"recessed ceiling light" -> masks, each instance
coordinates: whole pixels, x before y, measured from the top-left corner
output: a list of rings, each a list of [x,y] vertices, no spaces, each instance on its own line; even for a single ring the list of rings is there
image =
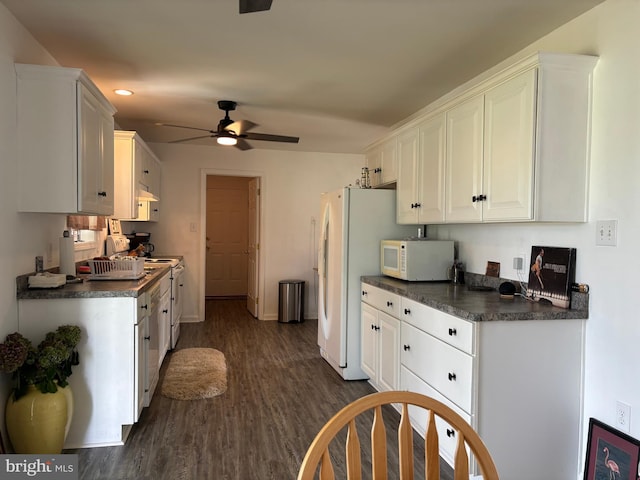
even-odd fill
[[[115,94],[123,96],[128,96],[133,95],[134,92],[130,90],[124,89],[115,89],[114,92]]]

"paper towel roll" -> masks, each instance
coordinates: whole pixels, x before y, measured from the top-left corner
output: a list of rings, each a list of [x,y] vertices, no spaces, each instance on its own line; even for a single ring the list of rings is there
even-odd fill
[[[74,244],[73,238],[69,236],[68,232],[65,230],[65,235],[59,239],[60,255],[60,273],[67,275],[76,275]]]

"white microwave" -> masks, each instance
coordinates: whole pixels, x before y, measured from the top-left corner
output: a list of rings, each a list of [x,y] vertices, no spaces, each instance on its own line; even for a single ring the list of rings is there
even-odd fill
[[[454,242],[449,240],[440,240],[411,239],[407,240],[381,240],[381,274],[408,281],[435,281],[448,280],[448,271],[454,260]]]

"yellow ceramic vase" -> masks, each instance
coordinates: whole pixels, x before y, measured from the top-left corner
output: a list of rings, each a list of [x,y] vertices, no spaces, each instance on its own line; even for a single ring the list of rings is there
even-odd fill
[[[7,431],[15,452],[22,454],[61,454],[65,438],[65,430],[67,425],[68,415],[67,395],[61,387],[54,393],[42,393],[35,386],[30,385],[26,394],[15,401],[12,393],[7,401],[5,415]]]

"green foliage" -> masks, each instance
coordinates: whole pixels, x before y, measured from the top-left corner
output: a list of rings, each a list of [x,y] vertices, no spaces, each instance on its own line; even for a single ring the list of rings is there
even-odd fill
[[[72,374],[72,366],[79,365],[79,355],[76,347],[81,339],[81,329],[77,326],[66,325],[57,327],[56,331],[47,333],[45,338],[35,349],[28,339],[16,332],[7,336],[5,342],[0,344],[0,372],[12,373],[14,399],[16,400],[26,393],[28,385],[35,385],[42,393],[55,393],[58,386],[64,387],[68,385],[67,378]]]

